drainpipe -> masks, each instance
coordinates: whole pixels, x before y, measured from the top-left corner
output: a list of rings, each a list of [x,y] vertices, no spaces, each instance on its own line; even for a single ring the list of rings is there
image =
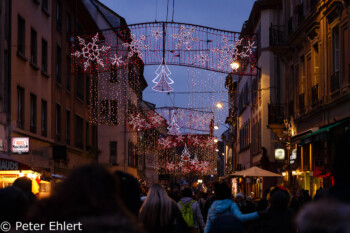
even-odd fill
[[[6,129],[7,133],[7,147],[8,145],[7,151],[9,155],[10,153],[9,148],[11,144],[10,132],[11,124],[11,41],[12,29],[11,31],[12,25],[11,27],[12,21],[11,22],[12,17],[12,2],[11,0],[7,0],[8,7],[8,28],[7,49],[8,62],[7,67],[7,77],[4,77],[7,82],[7,96],[5,93],[5,96],[7,100],[7,105],[5,109],[7,110],[7,115],[6,113],[7,119],[7,125]],[[5,20],[6,22],[6,17]]]

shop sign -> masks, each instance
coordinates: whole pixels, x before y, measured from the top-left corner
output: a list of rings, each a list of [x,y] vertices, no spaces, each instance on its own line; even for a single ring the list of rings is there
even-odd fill
[[[7,160],[0,160],[0,170],[19,170],[18,162]]]
[[[297,149],[295,148],[294,150],[293,148],[290,156],[290,164],[294,164],[297,158]]]
[[[12,153],[20,153],[18,154],[24,153],[28,153],[29,151],[29,138],[27,137],[16,137],[12,138]]]
[[[285,158],[285,150],[280,148],[279,149],[275,149],[275,159],[278,160],[284,160]]]

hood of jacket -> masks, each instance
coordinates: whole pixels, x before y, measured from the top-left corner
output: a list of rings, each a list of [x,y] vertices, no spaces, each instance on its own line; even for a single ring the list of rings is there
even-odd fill
[[[184,198],[180,198],[182,199],[180,200],[183,205],[185,205],[191,202],[193,199],[192,197],[182,197]]]
[[[224,199],[226,200],[217,200],[212,204],[211,208],[214,214],[220,214],[218,215],[225,213],[229,211],[233,202],[233,201],[229,199]]]

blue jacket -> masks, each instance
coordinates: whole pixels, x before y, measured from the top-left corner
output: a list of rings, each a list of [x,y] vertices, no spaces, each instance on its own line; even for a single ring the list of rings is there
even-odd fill
[[[235,203],[230,199],[227,199],[223,200],[218,200],[214,201],[208,212],[207,223],[205,228],[204,233],[209,233],[210,229],[211,229],[211,225],[215,219],[217,217],[225,215],[230,215],[234,216],[239,219],[239,220],[244,222],[256,219],[259,217],[257,213],[257,212],[252,213],[248,214],[242,214],[238,207],[236,203]]]

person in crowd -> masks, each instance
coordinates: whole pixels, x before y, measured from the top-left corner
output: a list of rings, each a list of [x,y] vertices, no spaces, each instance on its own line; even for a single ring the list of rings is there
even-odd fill
[[[293,197],[291,201],[290,206],[293,210],[296,214],[303,205],[304,203],[304,193],[302,189],[296,189],[294,193]]]
[[[102,167],[95,165],[88,165],[73,170],[67,178],[63,182],[56,185],[50,197],[37,201],[28,213],[28,221],[36,223],[46,223],[45,227],[49,226],[48,222],[56,221],[61,223],[65,222],[78,224],[81,223],[81,228],[83,232],[101,232],[140,233],[144,232],[141,226],[137,221],[136,217],[134,216],[126,209],[120,196],[118,181],[115,176]],[[42,232],[50,232],[46,227]],[[80,230],[75,229],[76,233]]]
[[[326,198],[328,194],[328,191],[327,190],[322,188],[321,186],[316,192],[314,196],[313,201],[317,201],[321,199]]]
[[[208,193],[206,192],[200,192],[199,197],[198,203],[202,214],[203,217],[204,215],[204,211],[205,205],[207,201]]]
[[[256,206],[254,202],[252,197],[251,196],[247,196],[245,202],[245,203],[242,208],[242,210],[241,208],[242,213],[246,214],[248,213],[252,213],[256,211]]]
[[[240,191],[236,196],[236,197],[235,201],[239,209],[242,210],[242,207],[243,209],[245,204],[244,201],[244,197],[242,193]]]
[[[208,212],[212,204],[216,199],[216,197],[215,192],[213,192],[206,202],[204,207],[203,214],[203,218],[206,223],[207,220]],[[219,182],[215,182],[212,184],[214,191],[215,189],[218,184],[219,186]]]
[[[114,174],[119,178],[120,184],[121,198],[122,198],[125,205],[130,212],[137,216],[138,216],[141,205],[141,187],[136,178],[129,174],[121,171],[115,171]]]
[[[300,233],[350,233],[350,204],[346,203],[340,201],[335,199],[326,198],[320,200],[316,202],[311,203],[302,208],[296,219],[298,231]]]
[[[191,230],[191,233],[198,233],[201,231],[199,230],[204,230],[204,228],[205,224],[197,201],[194,200],[192,196],[192,190],[189,188],[184,188],[182,192],[182,197],[178,203],[181,212],[184,219],[188,226]]]
[[[29,201],[27,197],[23,191],[16,187],[12,186],[13,187],[7,187],[4,189],[0,189],[0,223],[1,223],[5,221],[9,222],[12,226],[16,221],[23,221],[27,209],[29,204]]]
[[[266,188],[268,189],[265,189],[263,193],[263,197],[260,199],[257,205],[257,211],[262,211],[266,210],[269,204],[268,203],[267,197],[270,192],[270,188]]]
[[[36,199],[36,197],[32,191],[32,183],[31,179],[30,179],[26,177],[19,177],[21,178],[17,178],[12,185],[18,188],[24,192],[24,193],[27,197],[30,203],[33,203]]]
[[[283,188],[279,187],[275,187],[270,193],[269,197],[269,207],[266,214],[256,223],[251,225],[248,230],[248,233],[260,232],[263,233],[282,233],[280,232],[289,233],[295,233],[296,229],[293,221],[294,213],[292,209],[288,208],[290,197],[288,191]]]
[[[177,205],[175,201],[168,196],[166,192],[160,184],[153,184],[140,210],[139,218],[149,233],[168,233],[175,232],[182,233],[187,230],[187,226]]]
[[[224,215],[216,218],[212,224],[211,228],[209,232],[210,233],[245,233],[245,229],[241,221],[239,220],[235,217],[231,215]]]
[[[169,197],[175,201],[176,202],[180,201],[181,197],[180,192],[180,185],[177,183],[175,183],[171,185],[171,187]]]
[[[256,212],[248,214],[242,214],[237,205],[231,198],[231,191],[229,187],[226,183],[221,183],[216,186],[215,192],[216,196],[216,199],[210,208],[208,214],[207,221],[204,233],[209,233],[211,229],[213,221],[219,216],[226,215],[231,215],[239,219],[240,221],[245,222],[252,220],[258,219],[259,217],[258,213]]]

